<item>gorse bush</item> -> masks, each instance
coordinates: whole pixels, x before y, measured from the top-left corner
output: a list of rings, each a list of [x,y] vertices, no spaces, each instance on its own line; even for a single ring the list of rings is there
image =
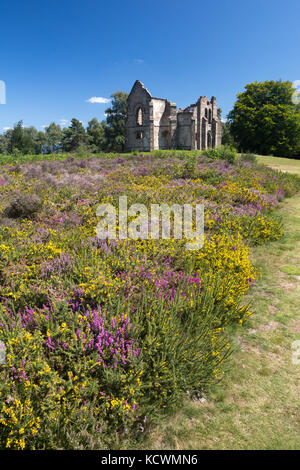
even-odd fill
[[[223,231],[230,234],[240,233],[244,239],[251,245],[261,245],[269,241],[274,241],[280,239],[283,234],[283,229],[282,222],[277,218],[271,215],[262,216],[256,213],[251,219],[243,214],[237,217],[228,218],[222,226]]]
[[[124,447],[126,440],[140,439],[154,422],[189,396],[201,396],[211,384],[222,378],[231,349],[227,335],[228,325],[242,325],[252,313],[243,300],[244,294],[253,288],[260,274],[249,260],[249,245],[261,244],[279,238],[284,230],[274,211],[284,197],[293,195],[300,187],[300,178],[271,170],[255,163],[231,164],[229,158],[208,158],[202,154],[170,151],[170,154],[117,156],[22,163],[16,168],[12,165],[2,166],[0,182],[1,221],[0,226],[0,340],[5,345],[6,359],[0,366],[0,443],[2,449],[71,449]],[[94,235],[97,224],[96,208],[100,202],[118,204],[119,194],[128,196],[128,204],[169,204],[204,203],[205,242],[201,250],[185,250],[186,239],[100,240]],[[224,156],[228,150],[213,149]]]

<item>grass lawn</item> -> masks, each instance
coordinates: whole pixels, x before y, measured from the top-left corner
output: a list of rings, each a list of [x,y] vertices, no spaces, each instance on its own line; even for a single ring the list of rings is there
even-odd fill
[[[257,156],[257,159],[259,163],[263,163],[275,169],[281,170],[281,171],[285,172],[289,172],[297,174],[300,174],[300,159],[296,160],[294,159],[284,158],[265,156]]]
[[[300,339],[300,195],[284,201],[280,211],[284,222],[285,236],[280,240],[252,250],[252,261],[262,270],[262,277],[247,299],[252,302],[254,314],[247,323],[231,336],[236,348],[223,381],[213,388],[207,396],[197,401],[186,400],[177,414],[156,427],[149,436],[144,448],[157,449],[300,449],[300,402],[299,398],[300,376],[300,365],[292,362],[293,342]],[[259,157],[259,161],[284,171],[300,172],[300,161],[270,157]]]

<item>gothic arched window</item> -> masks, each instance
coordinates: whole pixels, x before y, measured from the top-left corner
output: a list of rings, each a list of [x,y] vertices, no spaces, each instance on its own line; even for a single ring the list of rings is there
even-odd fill
[[[143,124],[143,112],[141,106],[139,109],[138,107],[137,114],[137,125],[142,126]]]
[[[207,139],[207,147],[210,148],[212,147],[212,141],[211,134],[212,133],[208,132]]]

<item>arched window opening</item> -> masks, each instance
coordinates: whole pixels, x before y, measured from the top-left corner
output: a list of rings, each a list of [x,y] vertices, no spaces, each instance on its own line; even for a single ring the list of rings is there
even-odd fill
[[[143,139],[144,135],[145,134],[141,131],[138,131],[136,134],[136,139],[139,140]]]
[[[206,107],[205,109],[205,116],[207,119],[208,115],[208,111]]]
[[[207,147],[210,148],[212,147],[212,143],[211,134],[210,131],[207,136]]]
[[[209,123],[213,122],[212,121],[212,111],[213,110],[209,109]]]
[[[142,126],[143,124],[143,112],[141,106],[139,109],[138,107],[137,114],[137,125]]]

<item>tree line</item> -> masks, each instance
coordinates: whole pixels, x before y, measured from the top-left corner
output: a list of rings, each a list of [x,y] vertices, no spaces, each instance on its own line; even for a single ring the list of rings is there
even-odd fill
[[[38,131],[34,126],[24,127],[22,121],[17,122],[12,129],[9,129],[0,136],[0,153],[5,154],[20,154],[24,155],[29,154],[79,152],[99,153],[102,152],[120,152],[124,151],[125,143],[125,127],[126,105],[128,94],[122,91],[118,91],[111,95],[111,107],[105,110],[106,115],[106,119],[99,122],[96,117],[89,121],[86,129],[83,125],[82,122],[75,118],[72,119],[69,126],[64,128],[54,122],[44,128],[44,131]]]
[[[238,94],[233,108],[227,116],[227,121],[222,123],[222,143],[231,145],[241,152],[249,152],[259,154],[292,157],[300,157],[300,93],[296,92],[291,81],[277,81],[254,82],[246,85],[244,92]],[[128,94],[122,91],[118,91],[111,95],[111,106],[106,111],[106,120],[99,122],[97,118],[93,118],[86,127],[77,119],[73,118],[69,127],[62,128],[57,124],[53,122],[41,132],[34,127],[23,127],[22,121],[18,122],[13,128],[0,135],[0,153],[9,154],[33,154],[63,152],[89,152],[93,153],[108,152],[123,152],[125,147],[125,128],[126,106]],[[219,118],[222,110],[218,110]]]

